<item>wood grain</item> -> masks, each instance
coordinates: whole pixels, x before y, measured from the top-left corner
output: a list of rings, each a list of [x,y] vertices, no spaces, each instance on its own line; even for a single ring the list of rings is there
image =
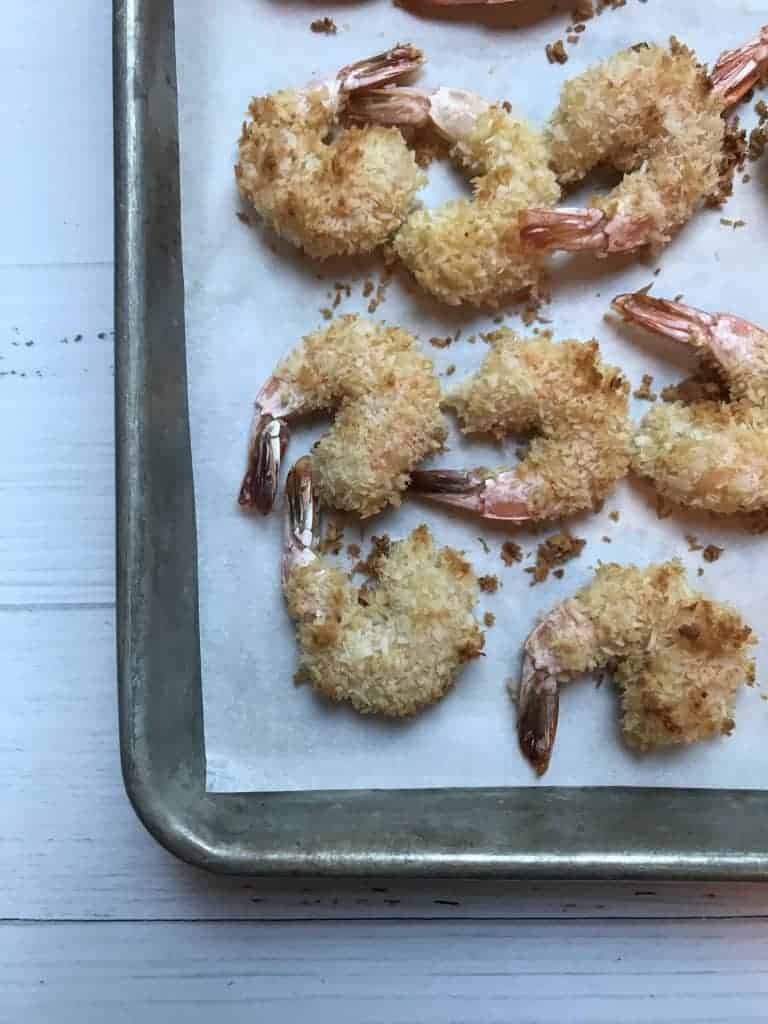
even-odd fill
[[[260,925],[33,925],[0,927],[0,974],[5,979],[0,1021],[112,1022],[159,1021],[182,1015],[187,1024],[209,1024],[210,1020],[289,1022],[315,1020],[337,1024],[425,1024],[452,1021],[468,1024],[506,1024],[510,1021],[549,1024],[682,1024],[690,1021],[728,1024],[764,1020],[768,989],[767,942],[764,922],[618,923],[527,924],[468,922],[459,927],[441,922],[335,923]]]

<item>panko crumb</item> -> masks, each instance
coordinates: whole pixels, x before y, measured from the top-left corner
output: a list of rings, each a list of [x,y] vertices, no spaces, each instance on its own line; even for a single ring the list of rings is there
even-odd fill
[[[694,534],[686,534],[685,539],[688,545],[689,552],[696,552],[701,551],[705,548]]]
[[[436,348],[443,349],[448,347],[454,340],[450,335],[445,337],[433,337],[429,338],[429,344]]]
[[[320,18],[311,21],[310,28],[313,33],[318,34],[335,35],[338,30],[334,20],[328,16]]]
[[[568,61],[568,54],[562,39],[559,39],[553,43],[550,43],[545,46],[545,51],[547,59],[550,64],[558,63],[563,64]]]
[[[491,611],[485,611],[483,619],[484,625],[489,628],[493,627],[496,620],[496,616]]]
[[[643,374],[641,385],[633,391],[633,397],[640,400],[655,402],[659,396],[652,390],[653,376],[649,374]]]
[[[251,224],[251,219],[248,213],[241,210],[237,210],[236,215],[237,219],[242,223],[248,226],[252,225]]]
[[[503,543],[501,550],[501,558],[505,565],[509,567],[514,563],[518,563],[522,561],[523,553],[522,548],[516,543],[511,541],[507,541]]]
[[[353,574],[363,574],[369,576],[375,576],[380,560],[389,556],[392,544],[391,539],[387,534],[380,536],[372,536],[371,541],[371,548],[366,559],[358,562],[353,568]]]
[[[361,552],[360,545],[353,543],[347,545],[346,551],[349,558],[354,559],[359,559]]]
[[[621,515],[619,510],[612,510],[609,514],[609,518],[614,522],[619,523]]]
[[[724,552],[724,549],[710,543],[702,552],[702,556],[706,562],[711,563],[717,562]]]
[[[344,531],[343,527],[332,519],[328,524],[325,531],[325,535],[319,545],[319,552],[324,555],[327,554],[338,555],[343,547]]]
[[[569,531],[563,531],[548,538],[538,546],[536,565],[525,569],[525,573],[532,575],[531,586],[544,582],[555,567],[563,564],[579,556],[586,545],[586,539],[573,536]],[[562,574],[557,577],[562,578]]]
[[[490,594],[494,594],[498,591],[500,583],[498,577],[494,575],[490,574],[478,577],[478,584],[482,592]]]

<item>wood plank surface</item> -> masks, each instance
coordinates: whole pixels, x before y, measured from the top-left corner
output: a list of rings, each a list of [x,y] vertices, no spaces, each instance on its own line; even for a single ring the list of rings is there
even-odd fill
[[[766,922],[603,923],[533,924],[470,921],[459,927],[439,922],[332,923],[252,925],[168,924],[162,925],[80,924],[0,926],[0,972],[5,980],[0,1022],[54,1021],[58,1024],[108,1021],[112,1024],[181,1019],[188,1024],[209,1024],[214,1020],[288,1022],[311,1020],[336,1024],[497,1024],[617,1024],[668,1024],[764,1021],[768,983]]]

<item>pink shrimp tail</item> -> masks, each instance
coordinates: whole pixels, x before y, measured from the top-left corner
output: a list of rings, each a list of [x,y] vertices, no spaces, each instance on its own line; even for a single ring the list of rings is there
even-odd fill
[[[357,90],[383,86],[397,81],[414,72],[423,64],[425,59],[423,51],[409,44],[398,44],[388,50],[344,67],[337,73],[337,79],[343,91],[349,93]]]
[[[429,123],[431,105],[428,95],[416,89],[404,87],[390,87],[353,94],[350,98],[346,110],[347,115],[354,120],[372,124],[403,127],[408,126],[417,127]]]
[[[632,251],[647,243],[648,222],[644,220],[637,220],[626,217],[609,217],[598,208],[561,208],[554,210],[546,208],[532,208],[520,214],[521,239],[524,246],[535,249],[553,251],[594,251],[602,255]]]
[[[764,26],[753,40],[741,47],[725,51],[717,61],[709,77],[714,91],[722,96],[725,106],[730,107],[739,102],[762,78],[768,69],[768,26]]]
[[[271,513],[276,498],[279,481],[280,467],[288,442],[288,427],[284,420],[274,418],[268,414],[261,414],[258,406],[249,447],[247,468],[240,487],[238,502],[243,508],[255,508],[265,515]]]
[[[709,333],[715,324],[715,317],[705,312],[678,302],[653,297],[643,292],[620,294],[611,303],[612,308],[626,320],[644,327],[650,331],[683,342],[689,342],[698,335]]]
[[[489,520],[517,522],[529,522],[533,517],[523,489],[512,473],[503,473],[496,477],[487,477],[477,472],[449,470],[416,470],[411,475],[410,489],[426,499],[464,509]]]
[[[530,653],[526,652],[524,656],[522,678],[518,699],[518,739],[522,752],[539,776],[544,775],[548,768],[556,736],[559,713],[559,691],[556,680],[552,677],[545,677],[536,669],[534,661]]]

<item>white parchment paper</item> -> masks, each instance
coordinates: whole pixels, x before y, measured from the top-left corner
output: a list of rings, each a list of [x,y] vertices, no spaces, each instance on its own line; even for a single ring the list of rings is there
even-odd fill
[[[659,522],[650,490],[635,482],[624,482],[602,512],[567,524],[589,542],[581,558],[567,565],[565,576],[532,588],[522,566],[503,566],[500,545],[509,536],[531,553],[546,534],[493,528],[414,500],[366,525],[366,536],[386,531],[396,538],[426,520],[440,541],[466,550],[479,573],[497,573],[503,587],[479,606],[496,614],[496,625],[487,631],[487,656],[470,665],[449,697],[411,722],[383,722],[319,700],[308,686],[294,686],[295,645],[278,584],[281,514],[264,519],[241,514],[235,500],[244,462],[253,397],[275,363],[307,333],[321,325],[335,280],[350,282],[353,293],[338,312],[365,312],[360,284],[377,263],[315,264],[261,229],[240,223],[232,168],[239,129],[250,97],[293,85],[404,40],[424,48],[430,60],[421,81],[464,88],[510,102],[539,125],[556,104],[562,81],[628,44],[678,35],[706,60],[752,36],[768,13],[762,1],[628,0],[627,7],[592,20],[564,67],[546,63],[544,45],[564,36],[568,13],[562,11],[516,29],[498,8],[486,24],[469,16],[417,17],[385,0],[317,4],[288,0],[177,0],[188,358],[199,537],[201,621],[208,784],[214,790],[515,785],[537,784],[516,746],[514,709],[503,684],[519,670],[521,643],[540,615],[587,581],[599,560],[646,562],[680,555],[702,588],[735,604],[764,640],[768,585],[763,561],[767,540],[704,519],[676,515]],[[553,301],[545,311],[557,338],[598,336],[605,359],[621,365],[635,386],[649,372],[657,389],[687,376],[693,362],[674,346],[603,320],[611,296],[654,282],[654,293],[768,322],[763,261],[768,214],[766,163],[748,166],[753,182],[740,184],[725,211],[702,211],[658,259],[599,263],[589,258],[560,258],[553,273]],[[757,690],[743,689],[737,704],[737,729],[731,738],[653,756],[634,757],[621,744],[615,691],[584,680],[564,690],[556,750],[545,782],[555,785],[761,786],[768,764],[768,707]],[[441,372],[455,365],[454,383],[478,367],[486,349],[466,336],[493,327],[493,319],[438,307],[395,279],[376,315],[417,332]],[[515,450],[466,444],[455,431],[437,464],[456,467],[501,462]],[[423,201],[430,206],[466,187],[448,168],[433,164]],[[726,549],[718,564],[708,565],[684,541],[688,532]],[[321,423],[296,427],[287,459],[303,455],[323,428]],[[427,338],[463,327],[464,338],[443,351],[428,347]],[[340,27],[335,37],[310,33],[310,21],[328,14]],[[739,230],[721,224],[721,216],[747,221]],[[636,419],[649,409],[647,403],[633,401]],[[356,525],[347,529],[347,543],[361,539]]]

